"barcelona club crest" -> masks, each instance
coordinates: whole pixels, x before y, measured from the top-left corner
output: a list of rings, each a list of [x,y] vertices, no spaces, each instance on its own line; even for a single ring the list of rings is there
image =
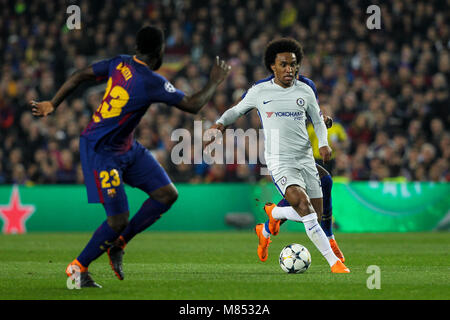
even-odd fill
[[[110,198],[114,198],[115,197],[117,193],[115,188],[109,188],[111,189],[107,189],[107,193]]]

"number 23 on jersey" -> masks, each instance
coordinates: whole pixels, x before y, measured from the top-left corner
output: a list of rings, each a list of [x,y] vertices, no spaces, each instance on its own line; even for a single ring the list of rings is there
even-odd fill
[[[129,100],[129,95],[127,91],[122,87],[118,85],[112,86],[112,80],[111,76],[108,80],[106,90],[102,100],[102,103],[96,111],[93,116],[94,122],[99,122],[103,119],[116,117],[120,115],[122,111],[122,108],[126,105]],[[107,98],[110,97],[110,99]]]

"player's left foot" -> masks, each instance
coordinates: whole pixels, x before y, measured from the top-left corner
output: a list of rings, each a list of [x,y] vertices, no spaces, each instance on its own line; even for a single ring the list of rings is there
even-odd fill
[[[80,274],[80,287],[83,288],[89,287],[94,288],[102,288],[102,286],[95,282],[92,278],[89,272],[85,272]]]
[[[329,239],[330,245],[334,253],[341,261],[343,263],[345,262],[345,258],[337,243],[334,239]]]
[[[123,261],[124,249],[126,244],[122,236],[120,236],[110,248],[108,248],[107,252],[109,259],[109,263],[116,276],[119,280],[123,280],[124,278],[123,265]]]
[[[269,218],[269,230],[271,234],[275,236],[279,233],[280,225],[281,220],[277,219],[274,219],[272,215],[272,210],[277,206],[273,203],[266,203],[264,207],[264,210],[267,215]]]
[[[80,288],[85,288],[89,287],[94,288],[102,288],[102,286],[96,283],[92,278],[89,272],[88,273],[88,268],[85,267],[80,264],[76,258],[75,260],[70,263],[67,267],[65,273],[66,271],[67,276],[73,279],[73,277],[79,277],[78,281],[79,281]]]
[[[262,233],[262,228],[264,228],[264,224],[260,223],[262,224],[257,224],[255,228],[255,232],[259,238],[259,242],[257,251],[259,259],[263,262],[267,261],[268,255],[268,249],[270,242],[271,244],[270,236],[266,239]]]

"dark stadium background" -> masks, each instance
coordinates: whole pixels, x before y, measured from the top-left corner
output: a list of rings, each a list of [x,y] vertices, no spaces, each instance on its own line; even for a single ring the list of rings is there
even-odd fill
[[[260,165],[174,165],[170,159],[170,150],[176,142],[170,140],[170,133],[177,128],[193,129],[193,120],[202,120],[207,128],[254,82],[268,75],[261,62],[264,47],[270,39],[280,36],[291,36],[303,43],[305,55],[300,72],[316,82],[320,104],[346,133],[331,141],[336,155],[329,167],[335,177],[344,177],[345,181],[370,180],[382,181],[397,176],[399,181],[449,181],[450,140],[449,125],[449,83],[450,79],[449,44],[450,35],[448,1],[276,1],[264,0],[236,1],[16,1],[0,0],[0,183],[25,185],[40,184],[79,184],[83,183],[78,154],[78,137],[101,100],[104,86],[82,87],[63,103],[54,115],[46,119],[33,119],[27,101],[49,99],[72,72],[102,58],[134,53],[134,35],[141,26],[149,23],[159,25],[164,29],[167,41],[165,63],[161,71],[177,87],[189,93],[201,87],[207,79],[212,59],[218,54],[232,65],[232,73],[210,102],[198,115],[192,116],[163,105],[154,105],[143,119],[136,133],[137,140],[151,150],[175,182],[207,183],[222,182],[252,182],[268,178],[259,176]],[[369,30],[366,26],[366,7],[376,3],[381,9],[381,30]],[[69,15],[65,10],[70,3],[81,7],[81,30],[68,30],[65,23]],[[234,126],[245,129],[260,127],[256,111],[238,121]]]

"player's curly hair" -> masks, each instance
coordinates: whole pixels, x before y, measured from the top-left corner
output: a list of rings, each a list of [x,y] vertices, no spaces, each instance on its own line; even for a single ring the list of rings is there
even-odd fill
[[[276,39],[271,41],[266,47],[264,55],[264,63],[268,71],[272,73],[271,65],[275,63],[276,56],[278,53],[289,52],[294,53],[296,57],[298,65],[300,65],[304,55],[302,46],[299,42],[292,38],[282,38]]]
[[[136,39],[136,45],[137,49],[141,54],[145,54],[151,56],[158,56],[164,43],[164,32],[159,28],[155,26],[144,26],[137,32]]]

